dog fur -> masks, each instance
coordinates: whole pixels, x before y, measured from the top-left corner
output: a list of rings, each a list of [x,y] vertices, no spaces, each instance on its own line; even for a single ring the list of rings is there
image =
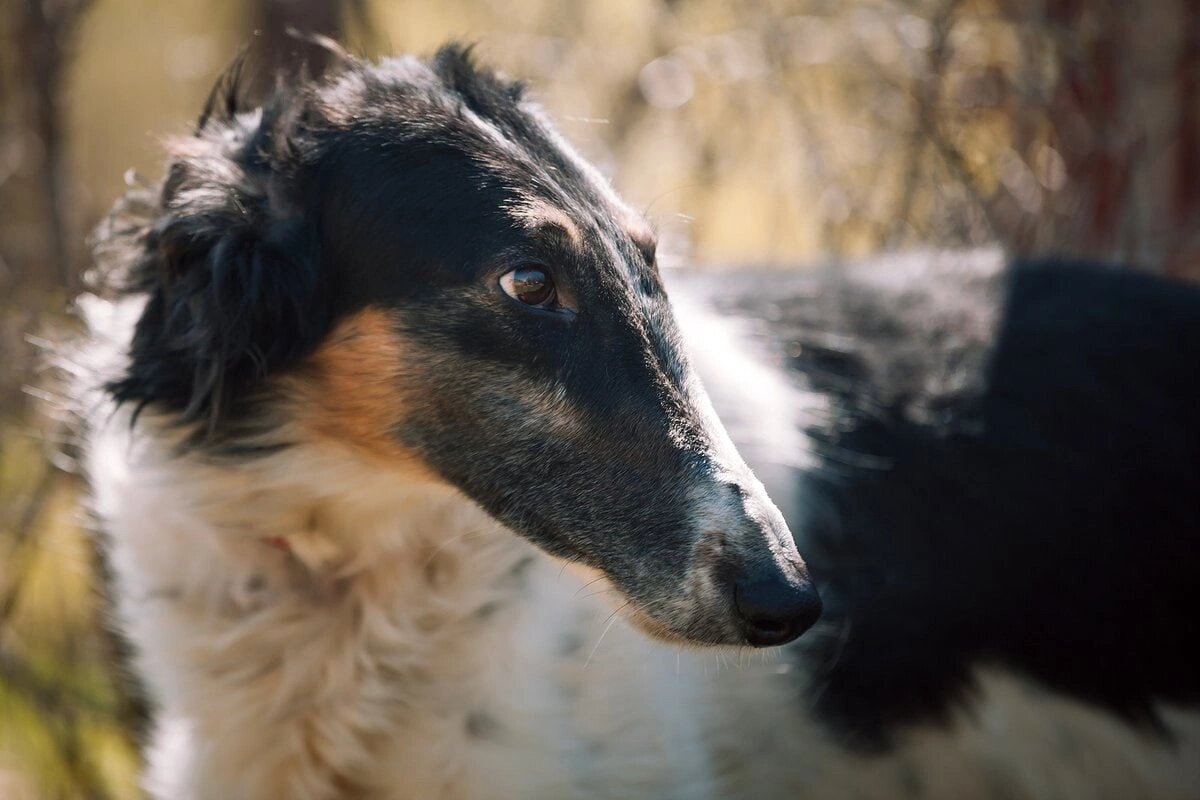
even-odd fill
[[[736,317],[758,319],[757,332],[779,380],[794,380],[790,395],[823,400],[800,421],[807,441],[785,443],[788,452],[805,452],[807,464],[778,470],[787,454],[753,447],[766,438],[737,429],[737,405],[714,398],[740,447],[780,503],[827,600],[825,622],[843,630],[840,641],[826,641],[813,666],[826,677],[818,708],[854,737],[879,742],[893,723],[936,719],[970,691],[972,666],[999,662],[1149,729],[1160,726],[1155,704],[1200,702],[1200,648],[1189,634],[1199,604],[1192,567],[1200,556],[1199,419],[1193,402],[1200,390],[1200,288],[1123,268],[1053,259],[1006,264],[993,253],[923,253],[792,275],[744,275],[708,278],[702,293]],[[705,381],[715,394],[732,379]]]
[[[1191,797],[1200,781],[1200,724],[1164,704],[1188,696],[1156,689],[1145,693],[1175,749],[1106,712],[1012,675],[1015,660],[985,649],[960,665],[979,689],[970,706],[954,681],[937,707],[945,726],[898,727],[923,715],[864,711],[827,641],[851,642],[850,676],[862,674],[872,640],[853,639],[857,595],[841,586],[836,556],[822,560],[837,625],[809,633],[794,652],[746,650],[737,591],[749,574],[785,587],[774,594],[809,625],[812,586],[781,515],[736,451],[691,368],[653,262],[653,234],[563,142],[517,87],[475,67],[454,47],[425,62],[348,63],[338,75],[245,111],[228,85],[217,94],[194,139],[177,144],[165,184],[131,196],[102,240],[100,258],[119,291],[80,300],[92,334],[77,359],[93,502],[117,588],[116,618],[155,708],[144,784],[154,798],[360,798]],[[827,435],[845,401],[827,386],[806,386],[728,337],[709,309],[737,292],[681,286],[676,303],[697,334],[696,360],[749,457],[791,515],[798,538],[824,553],[814,512],[829,502]],[[561,308],[519,309],[496,288],[497,273],[536,258],[560,269]],[[895,735],[869,756],[838,734],[886,728]],[[985,340],[996,325],[959,319],[945,326]],[[884,659],[868,696],[888,700]],[[945,393],[969,395],[972,384],[944,375]],[[980,364],[955,362],[969,376]]]

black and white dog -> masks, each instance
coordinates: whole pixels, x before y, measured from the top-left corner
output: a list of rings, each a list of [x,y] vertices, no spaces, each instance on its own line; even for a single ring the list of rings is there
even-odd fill
[[[940,719],[974,687],[973,670],[984,663],[1011,668],[1147,728],[1164,731],[1158,704],[1200,702],[1200,647],[1195,638],[1200,601],[1200,406],[1200,289],[1128,270],[1059,260],[1006,265],[990,253],[908,255],[833,271],[711,278],[696,287],[711,308],[758,323],[743,325],[777,374],[787,374],[792,409],[808,407],[798,419],[806,440],[781,451],[776,437],[739,414],[755,405],[718,396],[737,379],[707,380],[723,418],[781,506],[826,598],[826,621],[840,630],[836,641],[814,641],[809,651],[823,687],[814,701],[819,712],[864,743],[882,743],[894,723]]]
[[[565,142],[520,87],[476,67],[454,46],[426,62],[407,58],[368,65],[347,57],[332,77],[282,90],[262,107],[239,107],[236,70],[218,87],[194,137],[174,143],[165,182],[127,197],[100,239],[99,261],[116,290],[80,301],[94,332],[80,355],[89,472],[116,586],[117,619],[156,707],[145,785],[156,798],[352,798],[1193,797],[1200,782],[1200,722],[1171,706],[1195,701],[1196,524],[1198,291],[1130,274],[1046,265],[1007,270],[980,253],[821,277],[696,279],[671,290],[685,321],[696,321],[689,357],[655,263],[654,233]],[[789,521],[735,448],[695,370]],[[737,317],[774,320],[753,343],[754,331]]]

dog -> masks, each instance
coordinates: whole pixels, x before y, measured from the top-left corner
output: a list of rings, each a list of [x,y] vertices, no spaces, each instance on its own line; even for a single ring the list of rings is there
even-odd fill
[[[654,232],[564,140],[522,87],[474,64],[467,49],[449,45],[427,61],[409,57],[369,64],[347,56],[325,79],[284,84],[263,104],[241,103],[238,65],[219,81],[192,137],[173,142],[163,183],[130,191],[96,241],[107,290],[79,300],[90,334],[74,357],[94,513],[115,586],[114,626],[131,643],[134,670],[154,706],[143,785],[153,798],[376,798],[1191,797],[1200,781],[1200,723],[1167,704],[1194,699],[1189,660],[1166,653],[1157,668],[1111,646],[1059,641],[1097,595],[1080,587],[1115,580],[1108,550],[1070,566],[1050,541],[1022,559],[1022,539],[1002,542],[1000,519],[942,553],[973,496],[994,492],[997,506],[1022,504],[1009,485],[969,486],[971,459],[936,466],[959,478],[923,495],[913,473],[942,451],[908,459],[877,425],[935,429],[951,395],[974,396],[955,370],[971,372],[990,332],[973,318],[947,319],[966,344],[944,373],[905,370],[918,351],[891,350],[885,324],[862,354],[842,353],[831,335],[809,348],[803,335],[745,336],[737,304],[772,298],[774,290],[681,280],[672,310],[656,260]],[[1094,622],[1146,622],[1145,640],[1179,636],[1191,619],[1190,606],[1150,627],[1156,599]],[[1025,596],[995,617],[1000,572],[1026,567],[1013,589],[1044,590],[1046,573],[1067,583],[1049,597]],[[792,521],[794,531],[723,425],[713,400]],[[1173,578],[1187,566],[1154,560],[1195,550],[1152,550],[1149,563]],[[1108,711],[1160,724],[1148,735]],[[839,453],[868,461],[839,473]],[[675,315],[693,323],[690,351]],[[878,370],[887,396],[866,390]],[[1045,631],[1022,638],[1021,619]]]
[[[1193,400],[1200,391],[1200,288],[1116,266],[1052,259],[1006,262],[995,252],[919,253],[828,269],[779,275],[727,274],[690,280],[691,295],[739,325],[783,389],[761,391],[784,415],[744,397],[719,395],[739,385],[735,358],[697,363],[731,432],[785,514],[827,600],[825,621],[841,633],[806,646],[810,670],[822,677],[817,712],[852,740],[873,747],[887,744],[890,733],[908,722],[938,722],[970,696],[979,664],[1000,664],[1148,730],[1166,733],[1160,703],[1194,706],[1200,699],[1200,648],[1188,633],[1200,608],[1192,571],[1200,559],[1200,421]],[[802,429],[803,439],[781,440],[775,430]]]

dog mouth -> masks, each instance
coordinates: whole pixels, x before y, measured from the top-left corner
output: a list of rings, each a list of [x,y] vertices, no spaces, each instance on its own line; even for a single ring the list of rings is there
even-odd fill
[[[651,638],[670,645],[695,647],[702,646],[716,646],[722,642],[702,641],[679,633],[666,626],[648,613],[630,602],[621,613],[626,621],[641,632]]]
[[[724,594],[706,581],[699,587],[686,583],[677,593],[658,605],[640,599],[617,583],[607,572],[572,561],[566,561],[561,572],[570,573],[579,584],[574,596],[596,599],[603,610],[596,619],[607,629],[616,621],[624,622],[650,638],[672,646],[693,648],[730,647],[770,647],[786,644],[799,636],[813,624],[821,612],[819,599],[811,601],[816,607],[803,609],[803,619],[797,621],[794,614],[781,619],[770,615],[756,621],[747,621],[745,613],[739,610],[736,585]]]
[[[559,574],[569,574],[580,584],[574,593],[575,597],[595,600],[609,611],[607,618],[600,617],[605,627],[617,619],[626,622],[652,638],[675,644],[701,644],[695,638],[677,631],[662,621],[626,591],[618,586],[607,572],[575,560],[561,560],[562,566]]]

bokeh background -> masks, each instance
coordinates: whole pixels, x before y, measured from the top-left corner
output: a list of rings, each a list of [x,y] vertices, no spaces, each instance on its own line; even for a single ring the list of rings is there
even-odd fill
[[[786,0],[436,0],[0,0],[0,798],[135,798],[137,710],[114,679],[68,432],[56,426],[54,395],[39,388],[39,351],[73,330],[68,301],[85,284],[88,233],[122,191],[129,169],[151,180],[160,175],[163,138],[187,134],[217,73],[256,30],[260,49],[281,66],[304,57],[304,47],[283,33],[288,26],[329,34],[365,55],[431,51],[450,38],[477,41],[479,58],[527,80],[573,140],[659,228],[667,262],[693,269],[747,267],[793,269],[895,249],[1000,245],[1015,253],[1083,255],[1176,275],[1200,276],[1200,0]]]

